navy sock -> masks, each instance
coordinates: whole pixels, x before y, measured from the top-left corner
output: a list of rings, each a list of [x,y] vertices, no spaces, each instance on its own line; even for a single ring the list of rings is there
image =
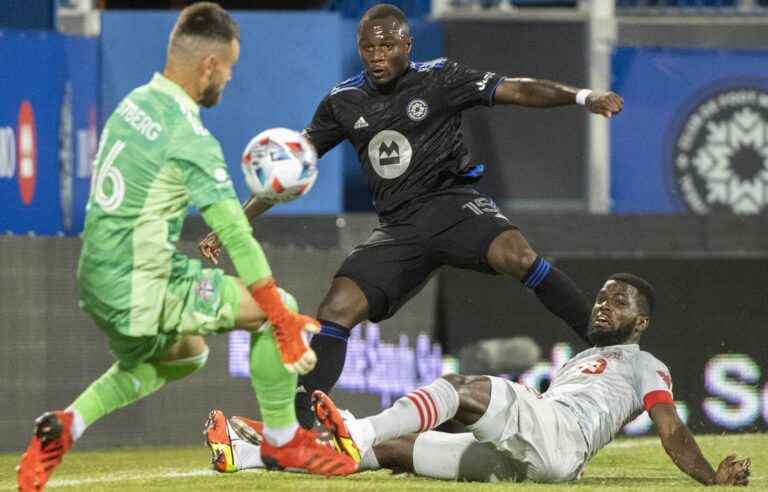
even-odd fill
[[[532,289],[544,306],[552,313],[563,320],[575,331],[578,336],[589,343],[587,339],[587,332],[591,309],[587,300],[571,278],[539,256],[534,262],[522,280],[524,286]]]
[[[326,393],[330,392],[340,377],[344,366],[346,356],[347,342],[351,331],[345,327],[335,323],[323,320],[319,320],[321,324],[321,331],[312,337],[310,345],[317,355],[318,360],[314,369],[309,373],[298,378],[298,387],[295,401],[297,417],[301,426],[305,428],[310,428],[314,425],[315,417],[311,407],[311,396],[314,390],[319,389]]]

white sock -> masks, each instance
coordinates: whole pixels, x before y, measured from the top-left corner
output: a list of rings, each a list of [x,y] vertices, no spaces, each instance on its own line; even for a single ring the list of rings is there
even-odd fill
[[[274,446],[279,447],[283,446],[292,440],[299,426],[297,422],[294,422],[291,426],[280,428],[272,428],[265,425],[263,433],[265,439]]]
[[[373,447],[376,436],[375,430],[369,418],[363,419],[351,419],[345,421],[351,437],[359,449],[362,457],[369,452]]]
[[[83,417],[77,410],[72,407],[68,407],[65,411],[73,414],[73,418],[71,430],[71,433],[73,441],[77,441],[88,427],[85,422]]]
[[[451,434],[433,431],[420,434],[415,441],[413,451],[413,462],[414,470],[417,475],[434,478],[449,480],[456,480],[459,475],[459,466],[464,453],[472,443],[477,442],[471,433]]]
[[[372,447],[366,453],[362,455],[361,461],[359,465],[359,471],[370,470],[377,470],[382,469],[380,465]]]
[[[260,446],[241,439],[232,439],[232,447],[234,458],[234,462],[237,470],[243,470],[257,468],[264,468],[264,464],[261,458]]]
[[[364,420],[369,420],[375,430],[375,438],[374,445],[415,432],[422,432],[432,429],[455,416],[459,405],[459,396],[452,384],[442,378],[438,378],[432,384],[418,389],[398,399],[393,406],[376,415]]]

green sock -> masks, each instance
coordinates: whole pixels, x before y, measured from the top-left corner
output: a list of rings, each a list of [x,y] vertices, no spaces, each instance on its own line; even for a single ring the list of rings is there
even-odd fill
[[[294,402],[298,376],[287,371],[284,366],[275,340],[272,334],[272,327],[267,325],[262,331],[251,335],[250,365],[251,383],[256,394],[263,421],[268,428],[284,428],[292,426],[297,422]],[[291,310],[297,311],[296,301],[293,296],[281,290],[284,302]]]
[[[180,379],[194,372],[204,366],[208,356],[208,350],[197,356],[170,362],[144,362],[129,370],[122,369],[117,362],[85,390],[71,405],[82,417],[87,427],[100,418],[116,410],[141,399],[155,392],[169,382]]]

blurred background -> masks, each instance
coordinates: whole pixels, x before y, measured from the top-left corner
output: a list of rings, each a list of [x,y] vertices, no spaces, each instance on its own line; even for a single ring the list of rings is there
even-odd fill
[[[479,188],[493,195],[505,214],[525,232],[534,248],[571,275],[591,298],[611,272],[626,271],[646,277],[658,290],[657,312],[642,345],[671,367],[677,405],[694,432],[762,432],[768,428],[768,221],[768,0],[391,0],[410,15],[417,61],[447,56],[478,69],[561,81],[579,87],[616,90],[625,100],[625,111],[608,121],[576,107],[541,110],[518,108],[475,109],[464,113],[463,128],[474,157],[489,169]],[[185,1],[77,0],[6,0],[0,12],[0,394],[0,451],[18,451],[25,445],[34,418],[45,410],[64,407],[111,363],[104,337],[78,308],[74,276],[93,161],[101,126],[123,96],[163,68],[168,33]],[[373,413],[399,396],[447,371],[502,374],[544,391],[555,369],[585,346],[514,280],[445,268],[398,315],[380,324],[364,323],[352,332],[345,371],[333,395],[357,414]],[[377,2],[366,0],[218,1],[232,11],[241,28],[242,56],[220,105],[203,113],[204,124],[221,140],[240,199],[248,197],[239,167],[240,152],[253,135],[268,127],[303,128],[330,87],[361,70],[354,41],[359,15]],[[353,148],[345,143],[320,160],[320,179],[307,197],[278,207],[253,224],[280,284],[295,293],[305,312],[314,313],[342,259],[377,223]],[[205,370],[97,423],[78,445],[84,448],[123,445],[196,443],[207,410],[216,406],[229,414],[257,415],[247,375],[248,335],[211,336],[212,355]],[[207,228],[195,214],[186,222],[181,248],[191,255]],[[651,432],[650,421],[643,415],[624,429],[629,436]]]

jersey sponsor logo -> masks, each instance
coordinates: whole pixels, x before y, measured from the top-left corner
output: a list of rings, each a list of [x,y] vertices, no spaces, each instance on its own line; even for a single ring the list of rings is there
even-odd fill
[[[357,130],[358,129],[365,128],[369,126],[367,122],[364,118],[363,116],[360,116],[353,126],[353,129]]]
[[[126,97],[121,102],[116,111],[119,116],[135,130],[145,138],[150,141],[156,140],[163,129],[161,125],[153,120],[144,110],[135,103]]]
[[[483,77],[482,80],[475,82],[478,91],[481,92],[485,90],[487,85],[490,80],[495,74],[494,72],[486,72]]]
[[[413,99],[407,106],[407,114],[410,119],[414,121],[418,121],[422,120],[427,116],[429,109],[427,103],[422,99]]]
[[[696,101],[692,109],[686,114],[673,137],[668,159],[674,185],[674,192],[689,210],[698,214],[708,214],[714,212],[724,212],[740,215],[766,214],[768,210],[768,91],[757,87],[750,87],[742,81],[737,86],[714,91]]]
[[[33,201],[36,182],[37,164],[37,137],[34,114],[32,106],[29,101],[25,100],[21,104],[18,116],[17,131],[18,139],[17,143],[18,175],[18,184],[22,201],[24,205],[28,205]]]
[[[402,175],[409,167],[412,156],[412,148],[407,138],[399,132],[392,130],[383,130],[374,136],[369,143],[368,148],[369,159],[376,173],[384,179],[393,179]]]
[[[657,370],[656,372],[665,384],[670,391],[672,388],[672,382],[671,375],[665,371]]]
[[[605,370],[607,366],[607,360],[603,358],[598,359],[593,361],[586,362],[578,366],[578,370],[585,374],[589,374],[593,375],[602,374]]]

